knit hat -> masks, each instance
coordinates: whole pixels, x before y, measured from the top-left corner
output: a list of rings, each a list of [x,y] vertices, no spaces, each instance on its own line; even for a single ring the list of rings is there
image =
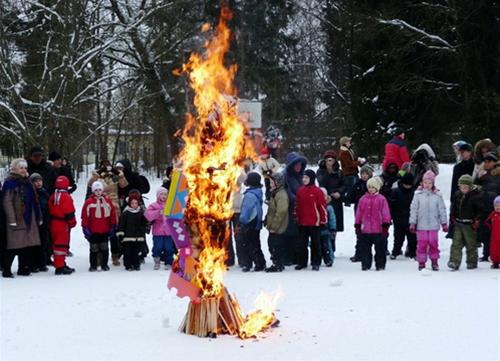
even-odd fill
[[[459,140],[455,142],[454,142],[452,146],[458,148],[456,149],[460,149],[461,146],[465,144],[466,144],[468,143],[463,140]]]
[[[433,185],[435,182],[436,177],[435,173],[430,170],[429,170],[425,172],[422,179],[423,181],[428,180],[432,181]]]
[[[360,174],[364,173],[368,174],[370,178],[373,176],[374,170],[371,166],[367,165],[363,165],[360,169]]]
[[[498,196],[494,199],[494,203],[493,201],[494,206],[499,205],[500,205],[500,195]]]
[[[304,175],[308,176],[310,180],[310,181],[309,185],[313,185],[315,184],[316,176],[315,172],[311,169],[307,169],[306,171],[305,169]]]
[[[276,185],[277,188],[284,186],[285,180],[284,173],[282,172],[278,172],[271,177]]]
[[[168,190],[164,187],[159,187],[156,192],[157,199],[162,193],[168,194]]]
[[[115,165],[116,168],[125,168],[125,167],[121,162],[117,162]]]
[[[69,179],[65,176],[58,176],[55,183],[55,188],[61,190],[66,190],[69,188],[70,184]]]
[[[97,180],[93,182],[91,188],[92,192],[96,192],[94,191],[99,190],[103,191],[104,190],[104,186],[102,182]]]
[[[340,138],[339,143],[342,146],[346,146],[347,143],[352,140],[352,137],[350,137],[344,136]]]
[[[258,188],[262,187],[261,182],[261,175],[258,173],[254,172],[250,172],[249,174],[248,172],[247,178],[245,182],[245,185],[248,187],[254,188]]]
[[[474,186],[473,185],[473,180],[472,176],[468,174],[465,174],[461,176],[458,181],[458,185],[466,185],[470,187]]]
[[[38,173],[35,173],[31,174],[29,178],[32,183],[38,180],[43,180],[42,176]]]
[[[484,155],[483,159],[486,160],[490,160],[495,162],[499,160],[498,159],[497,155],[493,152],[489,152],[485,155]]]
[[[263,156],[265,156],[263,155],[269,156],[270,153],[267,147],[263,147],[260,152],[260,155]]]
[[[58,153],[54,151],[52,152],[50,152],[49,155],[48,159],[51,161],[53,161],[57,160],[62,159],[62,156]]]
[[[405,173],[401,178],[401,183],[405,185],[413,185],[414,181],[414,177],[413,174],[409,173]]]
[[[30,149],[30,156],[35,155],[42,155],[44,154],[44,150],[42,146],[40,145],[36,145]]]
[[[329,158],[332,158],[337,159],[337,153],[333,150],[327,150],[324,154],[323,158],[325,159]]]
[[[10,166],[10,171],[14,171],[16,168],[21,167],[27,168],[28,166],[28,165],[25,159],[21,158],[17,158],[17,159],[12,160]]]
[[[377,176],[372,178],[370,178],[367,182],[367,187],[370,188],[374,188],[379,192],[381,187],[381,183]]]
[[[137,200],[137,201],[140,205],[140,197],[141,199],[140,193],[133,193],[129,192],[129,196],[127,198],[127,202],[130,207],[132,200]]]
[[[473,150],[473,146],[469,143],[463,142],[465,143],[460,144],[458,148],[460,152],[461,151],[468,151],[472,152]]]
[[[393,127],[392,133],[394,136],[398,136],[404,133],[404,129],[400,127],[395,127],[394,129]]]

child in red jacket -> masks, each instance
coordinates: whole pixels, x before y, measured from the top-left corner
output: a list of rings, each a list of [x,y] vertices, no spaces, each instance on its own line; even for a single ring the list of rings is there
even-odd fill
[[[76,226],[75,211],[73,200],[68,191],[70,186],[70,182],[68,178],[64,176],[60,176],[56,178],[55,186],[56,190],[49,198],[50,230],[53,247],[53,263],[56,275],[67,275],[73,273],[75,269],[68,267],[65,261],[69,249],[70,235],[70,229]]]
[[[101,254],[100,263],[102,271],[109,271],[108,261],[109,257],[108,238],[116,232],[116,227],[117,221],[115,208],[110,198],[103,195],[104,187],[103,183],[99,181],[94,181],[91,187],[93,193],[85,202],[82,209],[81,218],[81,223],[84,234],[89,243],[90,248],[89,257],[90,267],[89,272],[97,271],[98,257]]]
[[[490,248],[490,256],[492,263],[491,268],[496,269],[500,269],[500,196],[497,196],[494,200],[494,210],[489,216],[486,221],[486,225],[491,229]]]
[[[295,269],[300,270],[306,268],[308,260],[308,249],[309,237],[311,240],[311,260],[312,270],[318,271],[321,263],[321,251],[320,238],[321,228],[325,226],[327,222],[326,200],[324,195],[320,188],[315,185],[316,175],[313,170],[309,169],[304,172],[303,181],[304,185],[299,188],[296,195],[296,203],[295,208],[297,223],[299,226],[300,238],[297,250],[297,259],[298,263]]]

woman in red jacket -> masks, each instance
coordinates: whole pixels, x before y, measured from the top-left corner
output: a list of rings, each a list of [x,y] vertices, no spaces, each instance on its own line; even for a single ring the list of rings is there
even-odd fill
[[[49,213],[51,218],[50,225],[50,230],[53,246],[53,264],[56,269],[55,272],[56,275],[65,275],[73,273],[75,270],[66,265],[65,260],[69,249],[70,235],[70,229],[76,226],[75,211],[73,200],[68,191],[70,186],[70,182],[66,176],[59,176],[56,180],[55,185],[56,191],[49,197]]]
[[[117,221],[115,208],[110,198],[103,195],[104,189],[104,184],[99,181],[94,181],[91,187],[92,195],[85,202],[82,209],[81,218],[81,224],[85,238],[89,241],[90,247],[89,261],[90,265],[89,272],[97,271],[98,255],[101,254],[100,264],[102,271],[109,271],[108,263],[109,253],[108,239],[116,232]]]
[[[307,267],[308,257],[308,247],[309,239],[311,239],[311,260],[312,270],[318,271],[321,263],[321,254],[320,237],[321,227],[327,224],[326,200],[320,188],[315,185],[316,175],[313,170],[309,169],[304,172],[303,181],[304,185],[299,188],[296,195],[296,206],[295,211],[300,234],[300,240],[297,249],[297,263],[296,270],[300,270]]]
[[[406,146],[404,129],[400,128],[395,128],[393,132],[394,136],[385,146],[384,158],[382,167],[384,172],[389,165],[389,164],[393,163],[397,165],[399,170],[402,168],[403,164],[411,162],[408,151]]]

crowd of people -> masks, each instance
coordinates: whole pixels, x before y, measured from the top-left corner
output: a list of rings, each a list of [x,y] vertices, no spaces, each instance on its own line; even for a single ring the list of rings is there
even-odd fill
[[[457,156],[452,175],[450,209],[448,213],[442,195],[436,186],[439,167],[435,153],[428,144],[422,144],[411,153],[407,149],[404,130],[396,127],[392,138],[386,145],[380,174],[364,159],[354,153],[352,137],[341,137],[338,150],[326,150],[316,169],[308,169],[308,159],[296,152],[287,153],[284,168],[273,156],[274,151],[264,147],[257,165],[247,161],[239,176],[233,198],[234,215],[228,225],[232,231],[227,243],[227,267],[238,264],[243,272],[281,272],[289,265],[301,271],[309,266],[317,272],[322,265],[331,268],[335,261],[336,235],[349,227],[354,227],[352,262],[359,262],[363,271],[371,269],[374,262],[377,272],[386,269],[388,255],[392,260],[402,255],[415,260],[419,270],[425,269],[428,259],[432,270],[438,271],[440,254],[438,231],[443,230],[452,241],[447,268],[457,271],[461,266],[463,247],[466,251],[466,269],[475,269],[479,261],[491,261],[491,268],[500,268],[500,176],[499,149],[490,139],[482,139],[474,145],[464,141],[454,142],[453,148]],[[0,228],[2,277],[14,277],[11,269],[14,258],[18,257],[18,275],[24,276],[49,270],[48,266],[54,266],[56,275],[66,275],[75,272],[65,261],[70,254],[70,233],[77,223],[72,194],[76,188],[71,168],[57,152],[50,153],[46,162],[42,146],[32,147],[28,158],[12,160],[9,174],[2,186]],[[108,271],[110,255],[112,266],[122,266],[129,271],[139,270],[149,252],[146,236],[152,232],[154,269],[169,268],[177,252],[163,213],[169,190],[169,180],[173,167],[168,167],[166,179],[156,192],[156,200],[147,206],[142,196],[150,191],[149,180],[132,170],[130,162],[125,159],[114,163],[103,160],[88,181],[85,201],[80,214],[82,232],[89,245],[89,272]],[[268,266],[261,245],[261,231],[264,226],[269,232],[267,242],[272,260]],[[344,225],[344,207],[354,207],[355,225]],[[391,226],[394,240],[389,252],[388,239]],[[478,257],[478,249],[482,245],[482,256]]]

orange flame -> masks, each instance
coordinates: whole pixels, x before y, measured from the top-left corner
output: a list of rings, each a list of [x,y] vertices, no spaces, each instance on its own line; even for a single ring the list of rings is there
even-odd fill
[[[255,335],[259,332],[269,327],[275,319],[274,311],[276,307],[278,300],[282,296],[282,292],[280,290],[274,294],[269,294],[262,292],[260,293],[254,302],[254,308],[256,309],[248,314],[243,324],[239,329],[238,336],[243,339],[251,337]]]
[[[185,143],[181,156],[189,189],[189,199],[185,214],[186,222],[196,229],[202,251],[199,260],[199,267],[195,282],[203,291],[203,296],[217,296],[222,289],[222,277],[225,270],[224,260],[225,258],[224,245],[229,234],[225,223],[232,217],[231,196],[244,159],[252,155],[246,145],[246,127],[238,117],[236,97],[237,93],[233,83],[237,68],[236,65],[225,66],[224,57],[230,46],[231,33],[226,24],[233,14],[227,9],[222,9],[220,20],[213,37],[205,43],[205,53],[201,55],[194,53],[190,56],[188,63],[183,65],[182,72],[187,73],[194,93],[194,102],[197,114],[188,114],[182,137]],[[206,23],[201,30],[208,31]]]

